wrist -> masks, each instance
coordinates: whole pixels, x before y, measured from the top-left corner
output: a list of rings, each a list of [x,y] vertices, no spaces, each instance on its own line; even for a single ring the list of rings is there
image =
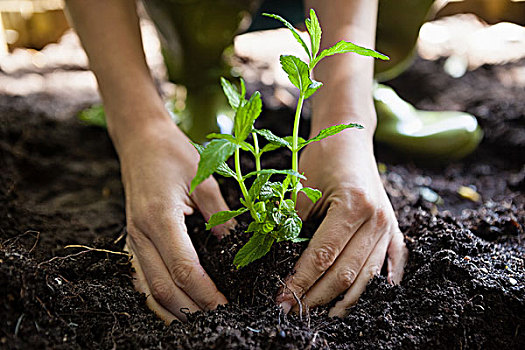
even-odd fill
[[[373,103],[367,104],[362,103],[358,105],[344,104],[336,104],[320,106],[314,106],[310,131],[310,137],[317,135],[321,130],[333,125],[355,123],[362,125],[363,129],[358,130],[355,132],[359,133],[359,137],[363,137],[372,141],[377,124],[377,120]]]
[[[171,119],[167,111],[163,108],[141,108],[132,113],[123,111],[112,113],[108,113],[108,132],[117,152],[120,157],[124,156],[134,148],[134,145],[139,145],[145,142],[149,142],[152,140],[161,138],[164,133],[173,128],[181,133]]]

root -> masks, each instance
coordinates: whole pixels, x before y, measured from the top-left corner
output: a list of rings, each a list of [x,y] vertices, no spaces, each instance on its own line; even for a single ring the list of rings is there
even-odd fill
[[[73,248],[83,248],[88,250],[86,251],[95,251],[113,254],[126,256],[128,257],[132,256],[129,253],[125,252],[113,251],[104,249],[96,248],[91,247],[83,245],[68,245],[64,247],[64,249]]]
[[[10,246],[14,244],[20,239],[26,235],[35,235],[36,233],[35,241],[29,252],[30,253],[35,249],[39,241],[40,236],[40,232],[38,231],[32,230],[28,230],[23,233],[18,235],[18,236],[7,239],[4,241],[0,243],[0,246]]]
[[[54,261],[59,260],[63,260],[74,257],[79,256],[92,251],[101,252],[105,253],[125,256],[131,259],[131,254],[125,252],[113,251],[105,249],[96,248],[83,245],[69,245],[64,247],[64,249],[73,248],[80,248],[87,249],[82,251],[72,254],[64,256],[56,256],[48,260],[42,262],[37,265],[38,269],[43,265],[48,264]]]

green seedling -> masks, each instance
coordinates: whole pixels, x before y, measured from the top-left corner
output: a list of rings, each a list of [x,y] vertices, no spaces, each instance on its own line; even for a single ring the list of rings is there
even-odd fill
[[[280,137],[266,129],[254,129],[254,123],[261,113],[262,105],[260,93],[256,92],[247,99],[244,81],[241,78],[239,90],[227,79],[221,78],[221,84],[229,103],[235,112],[233,135],[215,133],[208,135],[211,140],[206,147],[194,144],[201,156],[196,176],[192,181],[190,193],[203,181],[214,173],[227,177],[233,177],[238,183],[243,196],[240,200],[242,206],[239,210],[218,212],[211,217],[206,225],[207,229],[222,224],[239,215],[249,212],[252,220],[245,232],[254,234],[238,252],[233,263],[238,269],[264,256],[270,249],[273,243],[287,240],[297,242],[305,240],[299,237],[303,223],[296,212],[297,194],[302,191],[314,204],[323,196],[319,190],[302,186],[300,179],[306,179],[298,170],[298,152],[310,143],[316,142],[350,128],[363,128],[355,123],[330,126],[311,139],[306,140],[298,136],[300,117],[304,101],[311,97],[323,84],[312,79],[312,71],[323,58],[336,54],[353,52],[361,55],[384,59],[388,57],[376,51],[364,48],[349,42],[341,41],[329,48],[320,51],[321,29],[315,10],[310,10],[310,18],[306,19],[306,26],[311,41],[309,47],[293,26],[280,16],[273,14],[263,14],[280,21],[287,27],[306,52],[309,60],[308,64],[294,55],[280,55],[280,62],[291,83],[300,90],[295,115],[292,136]],[[292,152],[291,170],[261,169],[261,157],[264,153],[284,147]],[[240,151],[250,152],[255,158],[256,170],[246,174],[241,173]],[[271,176],[280,174],[285,176],[283,181],[270,182]],[[233,154],[235,169],[231,169],[226,162]],[[259,136],[267,140],[265,147],[259,148]],[[255,177],[248,190],[246,182],[251,177]],[[251,142],[248,141],[251,134]]]

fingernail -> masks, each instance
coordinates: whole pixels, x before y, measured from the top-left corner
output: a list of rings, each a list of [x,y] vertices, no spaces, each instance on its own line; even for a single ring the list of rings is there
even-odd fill
[[[284,313],[287,314],[289,313],[292,307],[293,306],[291,302],[287,301],[285,301],[281,303],[280,306],[283,310]]]

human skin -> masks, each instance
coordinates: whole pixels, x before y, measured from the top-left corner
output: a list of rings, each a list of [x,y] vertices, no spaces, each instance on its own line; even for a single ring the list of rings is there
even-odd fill
[[[207,220],[215,211],[229,210],[213,177],[206,180],[189,196],[189,186],[198,166],[198,154],[186,137],[171,120],[155,87],[144,58],[135,4],[134,0],[67,0],[67,8],[90,60],[90,65],[97,79],[105,107],[109,134],[118,153],[126,198],[127,246],[133,256],[136,289],[146,294],[148,306],[167,322],[175,319],[186,320],[180,308],[187,308],[191,311],[212,309],[227,302],[201,266],[185,227],[184,216],[198,209]],[[371,59],[347,54],[326,59],[319,64],[315,74],[326,85],[314,96],[312,134],[326,126],[344,122],[359,122],[365,126],[365,131],[349,131],[307,147],[300,158],[300,167],[309,179],[306,184],[324,191],[323,200],[313,208],[301,197],[299,201],[299,212],[305,218],[327,211],[327,216],[297,263],[296,272],[286,280],[287,288],[276,298],[286,311],[296,306],[292,291],[311,306],[328,302],[347,289],[346,299],[337,303],[330,315],[342,315],[364,289],[368,280],[379,271],[387,251],[389,256],[389,280],[396,282],[401,280],[406,251],[393,211],[380,181],[373,154],[372,137],[376,119],[371,96],[373,63]],[[306,2],[317,10],[324,32],[323,45],[327,46],[341,39],[351,40],[364,46],[373,47],[377,1],[370,0]],[[227,233],[229,227],[222,225],[213,232],[219,236]]]
[[[297,310],[296,297],[304,304],[313,307],[327,303],[342,293],[346,294],[329,312],[329,316],[344,316],[350,306],[356,302],[371,278],[380,273],[386,255],[388,254],[388,280],[392,283],[400,283],[407,256],[407,251],[393,210],[380,179],[373,151],[373,135],[376,124],[376,117],[371,93],[373,81],[373,59],[353,54],[334,55],[320,62],[314,72],[315,77],[325,85],[313,96],[311,136],[315,135],[322,129],[331,125],[356,122],[364,126],[363,130],[349,130],[319,142],[308,145],[301,155],[299,167],[308,179],[303,185],[320,189],[324,196],[315,206],[303,195],[299,198],[298,207],[299,213],[303,219],[326,213],[325,218],[296,264],[294,271],[285,281],[286,285],[276,299],[285,311]],[[324,1],[305,1],[305,7],[315,9],[323,30],[321,49],[332,45],[341,40],[346,40],[370,48],[374,47],[377,10],[377,0],[328,0]]]
[[[185,307],[192,311],[212,309],[227,302],[226,298],[219,292],[202,267],[187,232],[183,217],[198,209],[207,220],[214,212],[228,209],[215,180],[211,178],[202,183],[190,197],[189,185],[197,170],[199,155],[187,138],[172,122],[156,89],[144,57],[136,8],[134,0],[68,0],[67,5],[69,13],[89,58],[91,68],[96,75],[106,111],[108,131],[117,151],[121,165],[122,180],[126,197],[127,246],[133,255],[133,265],[136,271],[135,286],[137,290],[146,294],[148,306],[167,322],[177,319],[185,320],[185,316],[180,310]],[[227,233],[227,227],[223,226],[214,231],[218,235]]]

